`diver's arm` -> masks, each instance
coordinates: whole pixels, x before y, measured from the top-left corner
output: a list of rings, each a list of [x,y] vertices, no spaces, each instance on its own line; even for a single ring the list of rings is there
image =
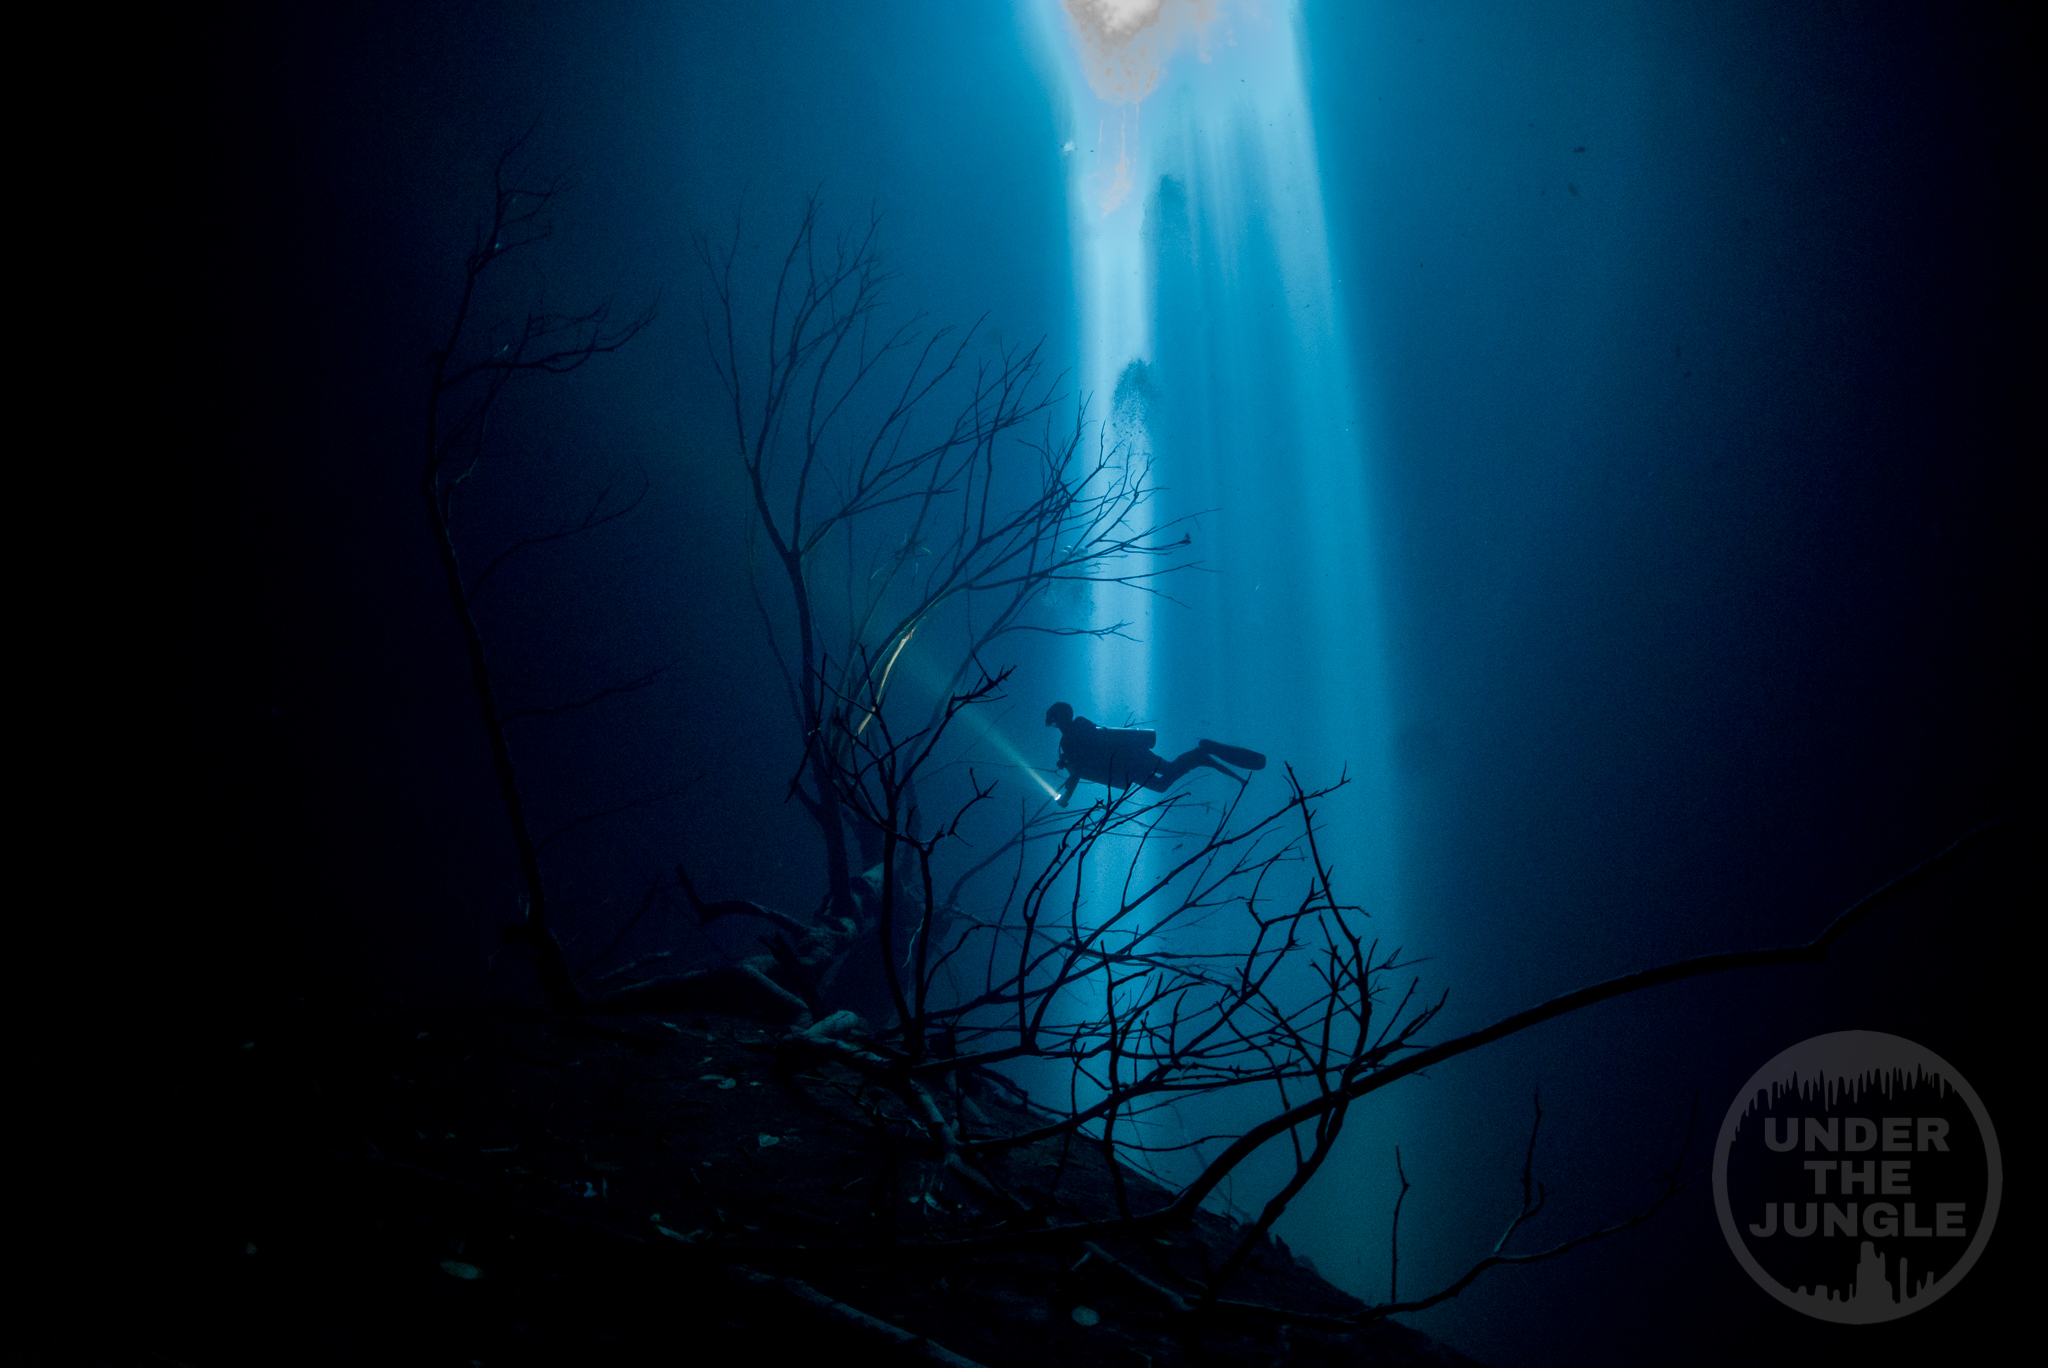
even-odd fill
[[[1057,798],[1057,806],[1066,807],[1078,786],[1081,777],[1077,774],[1072,774]]]

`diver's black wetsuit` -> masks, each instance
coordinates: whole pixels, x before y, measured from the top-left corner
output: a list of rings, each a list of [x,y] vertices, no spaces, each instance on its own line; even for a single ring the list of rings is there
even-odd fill
[[[1086,718],[1074,716],[1067,704],[1055,704],[1047,713],[1047,725],[1059,728],[1062,739],[1057,765],[1070,776],[1059,797],[1058,805],[1065,806],[1083,779],[1122,791],[1134,783],[1160,793],[1196,766],[1208,767],[1244,782],[1238,774],[1219,761],[1219,757],[1247,769],[1261,769],[1266,762],[1263,754],[1206,740],[1168,762],[1151,750],[1157,739],[1154,731],[1101,728]]]

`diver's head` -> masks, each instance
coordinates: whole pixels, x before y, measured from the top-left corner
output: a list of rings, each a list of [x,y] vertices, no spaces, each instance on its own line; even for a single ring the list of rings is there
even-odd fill
[[[1066,702],[1056,702],[1048,708],[1045,717],[1045,726],[1058,727],[1072,721],[1075,715],[1073,708]]]

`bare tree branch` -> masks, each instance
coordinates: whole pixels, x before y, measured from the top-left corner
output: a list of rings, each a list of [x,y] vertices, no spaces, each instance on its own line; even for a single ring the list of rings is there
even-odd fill
[[[1411,1029],[1383,1031],[1369,1057],[1375,1060],[1348,1083],[1284,1110],[1244,1132],[1164,1206],[1128,1217],[1046,1224],[943,1240],[938,1246],[961,1255],[981,1250],[1030,1248],[1076,1240],[1149,1235],[1186,1226],[1209,1193],[1263,1143],[1415,1072],[1540,1022],[1613,997],[1704,974],[1744,968],[1817,961],[1845,934],[1878,909],[1928,881],[1941,869],[2006,825],[2003,817],[1975,829],[1923,863],[1886,884],[1839,915],[1812,941],[1779,949],[1700,956],[1595,985],[1501,1020],[1489,1027],[1428,1048],[1413,1046]],[[1525,1188],[1524,1208],[1496,1245],[1496,1250],[1448,1288],[1423,1299],[1382,1304],[1336,1324],[1351,1324],[1437,1303],[1466,1286],[1488,1267],[1554,1257],[1588,1242],[1642,1224],[1682,1187],[1683,1146],[1659,1197],[1645,1209],[1620,1222],[1523,1256],[1505,1253],[1505,1238],[1532,1216],[1541,1199]],[[1291,1075],[1286,1070],[1249,1068],[1212,1075],[1209,1088],[1256,1078],[1269,1083]],[[1072,1050],[1038,1050],[1038,1057],[1082,1059],[1098,1051],[1077,1042]],[[965,1053],[954,1064],[980,1064],[1015,1053],[994,1051],[979,1057]],[[1074,1111],[1056,1125],[1028,1133],[1038,1139],[1061,1133]],[[1243,1307],[1218,1297],[1214,1304]],[[1525,1160],[1525,1183],[1532,1171]]]
[[[1541,1211],[1546,1194],[1539,1183],[1531,1196],[1531,1174],[1537,1132],[1541,1118],[1540,1103],[1531,1130],[1522,1178],[1523,1204],[1487,1255],[1470,1266],[1462,1275],[1431,1295],[1405,1302],[1394,1301],[1370,1307],[1347,1318],[1354,1324],[1365,1324],[1397,1314],[1423,1310],[1459,1295],[1487,1270],[1498,1266],[1541,1262],[1643,1224],[1675,1196],[1690,1181],[1680,1176],[1697,1115],[1696,1097],[1679,1151],[1661,1192],[1649,1205],[1619,1222],[1575,1236],[1546,1248],[1526,1254],[1505,1254],[1506,1244],[1517,1230]]]
[[[1031,614],[1059,584],[1122,585],[1148,593],[1189,539],[1175,524],[1145,528],[1140,513],[1153,495],[1145,465],[1078,410],[1067,428],[1053,426],[1059,381],[1044,376],[1040,346],[1007,348],[986,362],[969,359],[981,326],[927,331],[920,315],[891,315],[887,295],[896,277],[880,265],[878,214],[836,235],[825,231],[819,197],[810,196],[760,303],[750,306],[740,272],[738,223],[725,246],[696,242],[707,290],[701,329],[710,360],[730,403],[735,453],[749,486],[750,569],[769,569],[787,588],[788,617],[771,612],[758,577],[752,580],[756,606],[790,696],[805,754],[793,792],[822,828],[833,910],[850,916],[854,894],[846,814],[831,776],[841,748],[887,700],[907,652],[937,652],[947,676],[938,686],[931,720],[965,687],[992,643],[1013,631],[1111,636],[1123,626],[1081,628]],[[828,717],[834,699],[858,709],[842,733]],[[820,574],[828,560],[846,567],[836,578]]]
[[[682,785],[579,816],[557,828],[539,843],[540,848],[544,848],[562,835],[588,824],[629,811],[666,801],[682,795],[707,776],[708,772],[701,772]]]
[[[625,505],[607,512],[599,512],[610,495],[612,486],[606,485],[594,499],[591,507],[576,524],[558,529],[549,533],[519,539],[498,553],[471,583],[468,592],[473,601],[496,570],[516,554],[532,548],[577,536],[624,517],[637,510],[650,487],[646,471],[641,469],[641,489]]]
[[[507,722],[523,718],[557,716],[588,707],[609,698],[649,687],[682,662],[683,658],[677,657],[644,674],[600,690],[584,698],[565,704],[548,707],[519,709],[504,714],[502,720]]]
[[[1441,1043],[1426,1041],[1448,998],[1422,994],[1406,960],[1370,935],[1368,910],[1340,899],[1322,845],[1318,804],[1349,780],[1311,788],[1288,766],[1286,795],[1268,812],[1247,807],[1246,787],[1220,803],[1124,786],[1075,815],[1019,802],[1015,830],[989,850],[962,853],[997,786],[969,718],[1001,701],[1010,670],[994,666],[996,645],[1014,633],[1109,638],[1128,625],[1079,622],[1061,593],[1119,588],[1165,597],[1166,575],[1193,569],[1191,519],[1155,520],[1149,462],[1076,403],[1069,421],[1036,346],[974,354],[980,324],[954,332],[890,310],[876,219],[828,234],[815,194],[758,293],[743,281],[737,244],[697,243],[708,287],[702,336],[731,408],[733,452],[748,489],[750,584],[798,725],[789,788],[825,837],[827,898],[813,925],[742,900],[693,906],[765,917],[781,929],[744,968],[771,984],[792,1055],[842,1064],[900,1112],[874,1113],[890,1150],[915,1145],[999,1213],[992,1227],[898,1244],[936,1256],[1090,1242],[1094,1257],[1122,1264],[1102,1243],[1185,1227],[1255,1153],[1284,1140],[1293,1166],[1197,1290],[1154,1285],[1174,1308],[1238,1307],[1222,1295],[1335,1151],[1353,1106],[1400,1079],[1556,1017],[1667,982],[1735,969],[1819,960],[1854,925],[1981,833],[1873,894],[1804,945],[1697,957],[1599,983]],[[1509,1247],[1546,1205],[1534,1164],[1540,1104],[1525,1153],[1522,1206],[1487,1254],[1450,1285],[1419,1300],[1399,1301],[1399,1219],[1410,1187],[1398,1152],[1387,1303],[1327,1324],[1347,1326],[1451,1298],[1490,1267],[1550,1257],[1646,1220],[1681,1186],[1677,1164],[1656,1201],[1630,1219],[1530,1254]],[[1007,1196],[991,1160],[1041,1142],[1099,1156],[1113,1211],[1078,1217]],[[988,1125],[967,1102],[969,1084],[1017,1065],[1049,1070],[1060,1083],[1026,1120]],[[850,1033],[818,966],[860,941],[873,947],[877,978],[864,1007],[878,1022]],[[1228,1103],[1256,1097],[1262,1118],[1240,1133],[1192,1138],[1172,1123],[1183,1100]],[[1133,1177],[1177,1154],[1194,1172],[1158,1191]],[[651,990],[624,989],[619,1002],[654,1001]]]
[[[431,356],[420,492],[431,526],[447,592],[463,636],[472,684],[514,844],[524,891],[524,918],[505,932],[505,942],[524,944],[533,953],[548,1000],[559,1010],[579,1010],[584,1004],[555,933],[539,856],[547,841],[535,841],[498,701],[498,691],[475,612],[475,592],[507,558],[521,549],[591,530],[637,507],[647,483],[625,508],[602,514],[607,488],[577,525],[518,542],[490,561],[474,583],[467,583],[453,526],[453,495],[484,459],[493,412],[512,380],[522,375],[567,373],[629,344],[654,322],[656,303],[620,323],[607,302],[579,313],[557,313],[538,300],[516,324],[477,325],[478,296],[489,271],[508,256],[539,244],[553,233],[549,212],[566,185],[562,177],[529,186],[510,170],[533,133],[531,128],[507,144],[494,167],[491,222],[479,228],[464,263],[461,293],[444,342]]]

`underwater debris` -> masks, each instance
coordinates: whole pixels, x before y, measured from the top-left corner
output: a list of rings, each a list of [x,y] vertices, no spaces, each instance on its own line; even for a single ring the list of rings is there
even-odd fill
[[[873,1038],[872,1028],[854,1011],[840,1009],[799,1032],[815,1041],[835,1040],[854,1043]]]
[[[659,1234],[685,1244],[695,1244],[710,1238],[710,1231],[703,1226],[686,1233],[679,1232],[664,1223],[659,1212],[650,1214],[650,1219]]]

